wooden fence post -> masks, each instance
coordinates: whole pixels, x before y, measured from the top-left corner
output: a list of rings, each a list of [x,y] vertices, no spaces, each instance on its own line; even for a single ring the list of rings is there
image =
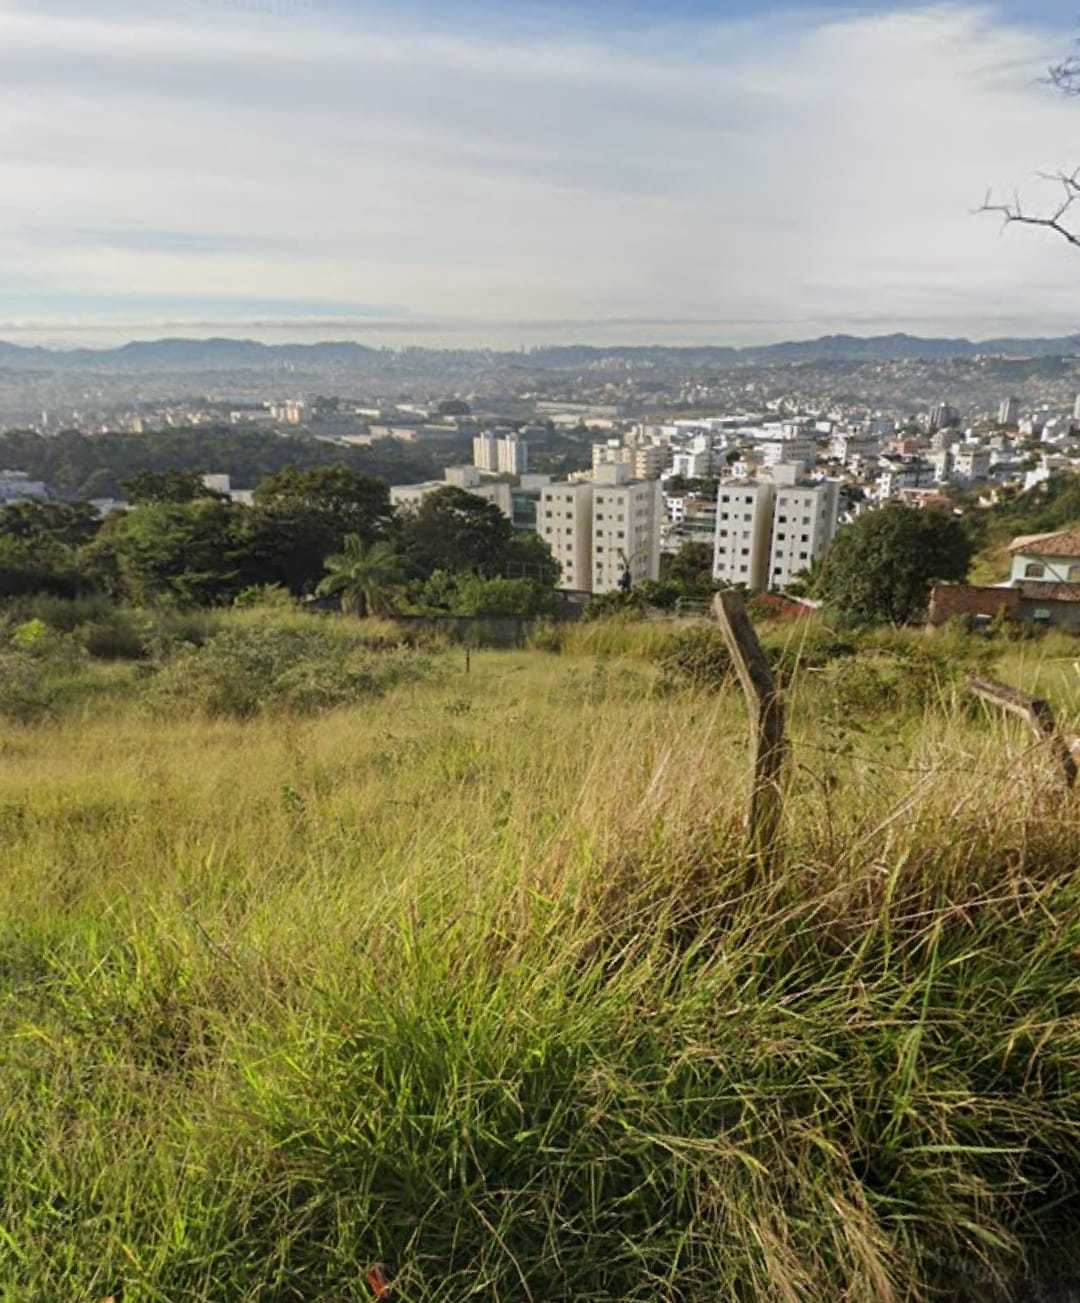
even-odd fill
[[[1052,708],[1046,700],[1034,697],[993,680],[972,676],[968,681],[969,690],[983,701],[1019,718],[1026,723],[1040,741],[1046,743],[1065,787],[1072,790],[1076,782],[1078,770],[1069,742],[1057,728]]]
[[[752,847],[766,855],[774,849],[782,811],[782,774],[787,747],[784,710],[781,694],[747,613],[743,596],[733,589],[716,594],[714,610],[746,698],[751,728],[751,792],[747,828]]]

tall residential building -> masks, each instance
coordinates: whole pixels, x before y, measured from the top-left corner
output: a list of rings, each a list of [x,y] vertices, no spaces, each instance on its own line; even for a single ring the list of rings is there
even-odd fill
[[[477,469],[492,472],[498,472],[498,441],[496,435],[490,432],[484,432],[474,437],[473,444],[474,465]]]
[[[593,516],[592,503],[594,487],[591,483],[557,483],[542,488],[536,528],[538,533],[550,546],[554,559],[561,569],[559,588],[582,592],[592,592],[592,530]]]
[[[643,445],[634,449],[632,463],[634,478],[640,480],[657,480],[671,460],[671,452],[668,447],[657,445]]]
[[[1073,419],[1080,422],[1080,394],[1078,394],[1074,402],[1073,415]]]
[[[592,448],[592,463],[594,472],[601,466],[613,464],[624,464],[628,466],[633,462],[634,450],[630,447],[621,443],[618,439],[611,439],[601,443],[593,443]]]
[[[716,581],[744,585],[753,590],[763,589],[767,583],[773,504],[776,488],[770,483],[745,482],[740,484],[722,485],[717,504],[713,574]]]
[[[597,594],[615,591],[625,584],[625,575],[629,573],[631,585],[647,580],[659,580],[660,548],[663,514],[663,495],[657,480],[618,482],[621,476],[613,475],[594,483],[592,502],[592,592]]]
[[[500,473],[515,475],[525,474],[528,469],[528,444],[516,433],[510,432],[497,442],[497,468]]]
[[[776,493],[768,576],[768,587],[783,587],[825,555],[835,535],[839,511],[839,484],[828,480],[813,486],[784,486]]]
[[[957,424],[959,420],[959,415],[948,402],[940,402],[930,409],[929,420],[930,430],[934,431]]]
[[[1017,397],[1011,396],[1000,402],[998,413],[998,423],[1007,426],[1012,426],[1018,423],[1020,405]]]

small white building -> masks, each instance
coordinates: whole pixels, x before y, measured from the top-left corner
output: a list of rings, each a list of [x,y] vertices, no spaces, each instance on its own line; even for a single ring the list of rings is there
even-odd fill
[[[1080,530],[1017,537],[1010,545],[1011,562],[1010,585],[1015,586],[1025,581],[1040,581],[1058,583],[1080,584]]]
[[[980,445],[955,445],[952,451],[953,458],[952,477],[962,482],[971,483],[984,480],[989,476],[991,461],[990,450]]]

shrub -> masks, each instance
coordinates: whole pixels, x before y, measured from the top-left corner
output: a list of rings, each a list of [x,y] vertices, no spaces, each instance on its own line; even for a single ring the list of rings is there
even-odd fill
[[[550,621],[544,621],[535,627],[530,636],[528,645],[530,649],[552,653],[561,653],[565,645],[564,627]]]
[[[662,670],[669,676],[683,676],[702,686],[717,686],[725,680],[731,671],[731,660],[719,626],[709,624],[697,624],[673,630],[665,646],[657,658]]]
[[[50,688],[45,663],[25,653],[17,652],[0,653],[0,716],[19,723],[35,723],[51,713],[54,703],[54,695]]]
[[[122,608],[115,608],[105,616],[82,626],[77,632],[83,648],[93,657],[105,660],[123,660],[136,661],[146,659],[150,654],[153,629],[150,621],[146,617]]]
[[[203,648],[187,647],[158,675],[152,695],[158,702],[182,709],[194,709],[208,715],[247,718],[269,709],[316,714],[382,692],[400,683],[427,677],[432,672],[431,660],[404,650],[374,653],[318,623],[306,628],[255,623],[242,628],[229,628],[213,637]]]
[[[235,598],[233,602],[234,607],[241,609],[266,608],[279,610],[296,608],[298,604],[288,589],[279,584],[256,584],[243,589]]]

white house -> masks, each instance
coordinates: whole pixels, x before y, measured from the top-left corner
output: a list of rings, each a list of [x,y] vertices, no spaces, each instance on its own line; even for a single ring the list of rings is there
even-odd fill
[[[1037,535],[1017,537],[1010,545],[1011,565],[1010,584],[1014,586],[1031,580],[1055,583],[1080,584],[1080,529]]]

